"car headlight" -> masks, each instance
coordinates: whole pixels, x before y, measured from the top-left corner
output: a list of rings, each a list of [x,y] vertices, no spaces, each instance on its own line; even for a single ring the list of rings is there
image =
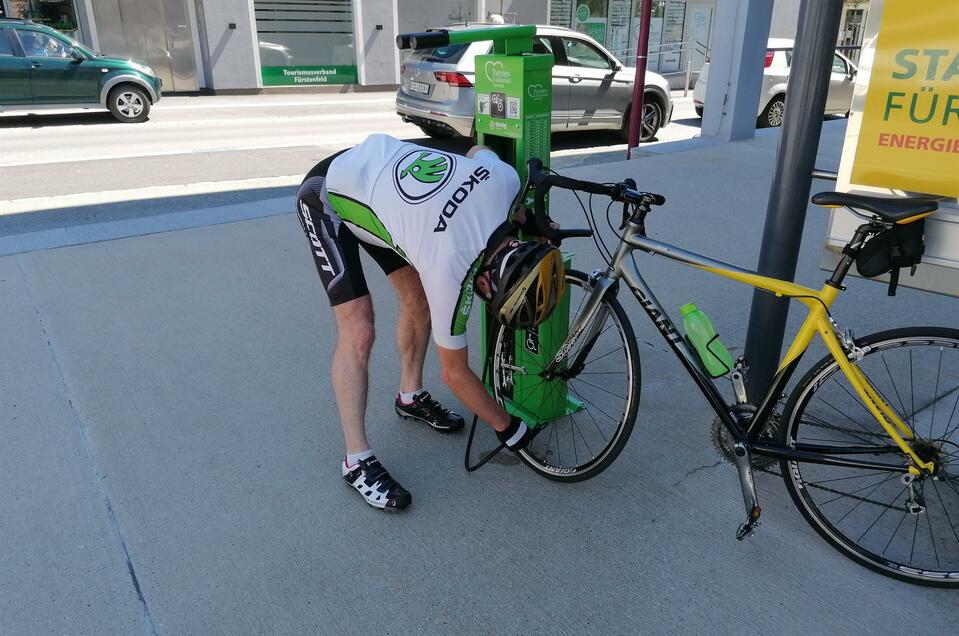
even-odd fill
[[[138,64],[135,63],[131,65],[133,69],[145,75],[152,77],[158,77],[154,70],[150,67],[146,65]]]

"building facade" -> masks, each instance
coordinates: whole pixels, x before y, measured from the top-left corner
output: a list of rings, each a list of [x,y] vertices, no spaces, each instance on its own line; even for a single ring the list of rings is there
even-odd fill
[[[252,91],[276,87],[305,87],[323,85],[391,86],[398,83],[401,54],[394,46],[395,34],[486,19],[492,14],[502,15],[506,22],[563,26],[588,33],[627,63],[635,55],[641,0],[0,0],[0,15],[27,18],[46,23],[104,53],[136,58],[151,64],[163,80],[165,92],[218,91]],[[650,69],[679,80],[689,71],[695,76],[709,52],[717,0],[654,0],[650,37]],[[794,37],[799,0],[776,0],[770,37]],[[858,44],[868,5],[867,1],[848,2],[839,44]]]

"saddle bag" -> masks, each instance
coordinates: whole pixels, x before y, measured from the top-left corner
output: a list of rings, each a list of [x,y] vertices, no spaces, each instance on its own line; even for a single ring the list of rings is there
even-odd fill
[[[894,225],[889,229],[877,234],[862,247],[856,257],[857,271],[864,277],[874,277],[889,272],[890,276],[888,290],[888,296],[895,296],[901,268],[911,267],[910,275],[914,274],[916,266],[920,263],[924,248],[924,218],[904,225]]]

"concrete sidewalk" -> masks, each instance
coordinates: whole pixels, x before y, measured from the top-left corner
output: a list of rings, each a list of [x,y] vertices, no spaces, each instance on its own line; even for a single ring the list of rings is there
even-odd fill
[[[643,397],[634,435],[619,459],[601,476],[577,485],[549,483],[507,456],[471,475],[462,470],[463,436],[446,437],[398,420],[391,408],[397,362],[391,336],[397,307],[383,279],[370,277],[380,335],[374,354],[369,419],[374,446],[386,465],[414,495],[414,508],[402,515],[386,515],[369,509],[339,479],[342,443],[327,374],[335,330],[289,199],[269,199],[260,215],[236,221],[220,210],[205,211],[217,225],[196,227],[153,219],[152,234],[0,257],[4,365],[0,365],[0,554],[0,633],[272,633],[735,633],[840,634],[955,631],[955,595],[885,579],[841,557],[804,524],[777,478],[758,476],[765,521],[755,536],[740,544],[733,534],[744,512],[734,469],[719,462],[706,437],[712,413],[631,300],[643,360]],[[750,267],[756,261],[776,141],[773,133],[751,141],[573,169],[577,177],[610,180],[631,176],[669,199],[649,220],[650,234]],[[714,317],[728,344],[742,345],[751,290],[657,259],[640,257],[641,268],[668,308],[693,300]],[[956,300],[903,289],[890,299],[882,285],[853,278],[835,310],[836,317],[863,332],[916,323],[955,325]],[[817,267],[825,232],[825,211],[810,208],[798,280],[816,285],[825,276]],[[820,167],[836,166],[843,122],[827,123]],[[570,200],[558,194],[552,206],[566,227],[585,226]],[[600,262],[589,240],[570,244],[578,268],[588,270]],[[442,401],[455,403],[430,363],[427,385]],[[135,233],[114,224],[95,240]]]

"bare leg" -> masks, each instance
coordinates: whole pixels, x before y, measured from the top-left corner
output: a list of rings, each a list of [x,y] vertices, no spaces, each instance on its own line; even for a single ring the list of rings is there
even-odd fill
[[[348,453],[358,453],[370,448],[365,431],[365,417],[368,387],[368,362],[374,339],[373,307],[371,299],[369,295],[333,307],[338,329],[338,336],[332,364],[332,381]]]
[[[396,340],[400,355],[402,368],[399,391],[408,392],[423,388],[422,372],[431,330],[429,307],[418,273],[411,267],[407,266],[393,272],[388,277],[400,300],[398,318]]]

